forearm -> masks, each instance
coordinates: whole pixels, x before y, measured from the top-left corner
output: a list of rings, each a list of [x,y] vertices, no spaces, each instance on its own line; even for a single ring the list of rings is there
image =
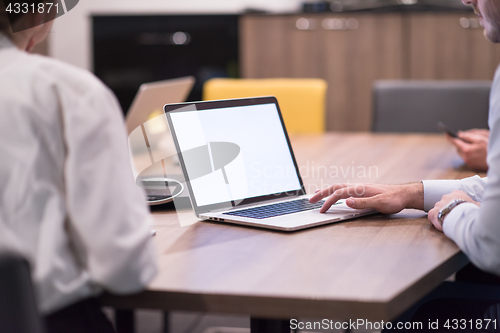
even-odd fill
[[[412,183],[401,185],[403,194],[405,198],[405,208],[424,210],[424,187],[422,181],[417,183]]]

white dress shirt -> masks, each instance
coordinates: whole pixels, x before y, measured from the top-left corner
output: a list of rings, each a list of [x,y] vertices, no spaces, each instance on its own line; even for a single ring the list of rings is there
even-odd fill
[[[8,38],[0,33],[0,246],[24,253],[30,262],[40,312],[47,314],[80,300],[99,294],[103,289],[116,293],[139,292],[156,274],[156,260],[149,229],[151,219],[145,201],[144,194],[135,184],[128,155],[127,142],[122,113],[113,94],[90,73],[49,58],[28,54],[17,49]]]
[[[490,133],[488,147],[487,161],[489,167],[487,177],[483,178],[476,176],[460,180],[443,180],[423,181],[424,187],[424,207],[426,211],[432,209],[436,202],[440,201],[442,196],[456,190],[461,190],[468,194],[472,199],[481,203],[480,207],[470,203],[464,203],[454,208],[444,219],[443,228],[445,234],[454,241],[475,265],[484,270],[495,274],[500,275],[500,66],[496,71],[491,90],[490,99],[489,121]]]

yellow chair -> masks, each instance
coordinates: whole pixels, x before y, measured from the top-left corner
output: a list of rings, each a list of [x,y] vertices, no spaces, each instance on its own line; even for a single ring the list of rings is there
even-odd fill
[[[325,130],[325,101],[327,85],[326,81],[322,79],[298,79],[294,78],[272,79],[231,79],[216,78],[208,80],[204,85],[203,90],[203,100],[210,100],[266,96],[275,96],[278,101],[288,133],[323,133]]]

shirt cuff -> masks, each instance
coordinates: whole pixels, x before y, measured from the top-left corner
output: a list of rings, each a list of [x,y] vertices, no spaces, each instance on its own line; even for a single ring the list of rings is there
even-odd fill
[[[474,210],[479,210],[478,206],[470,202],[466,202],[458,205],[449,212],[445,217],[443,223],[443,231],[446,236],[451,239],[455,241],[455,231],[458,223],[464,220],[466,216]]]
[[[422,181],[424,189],[424,210],[427,212],[433,208],[436,203],[440,201],[443,195],[448,194],[456,190],[460,189],[460,180],[426,180]]]

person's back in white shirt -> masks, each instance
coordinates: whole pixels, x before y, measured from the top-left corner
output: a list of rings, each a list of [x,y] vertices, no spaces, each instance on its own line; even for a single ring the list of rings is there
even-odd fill
[[[156,264],[148,226],[150,219],[143,192],[134,184],[121,111],[112,93],[90,73],[48,58],[28,54],[20,50],[5,36],[0,33],[0,244],[21,251],[32,264],[33,278],[40,310],[45,315],[76,302],[99,294],[103,289],[117,293],[137,292],[144,287],[156,273]]]

